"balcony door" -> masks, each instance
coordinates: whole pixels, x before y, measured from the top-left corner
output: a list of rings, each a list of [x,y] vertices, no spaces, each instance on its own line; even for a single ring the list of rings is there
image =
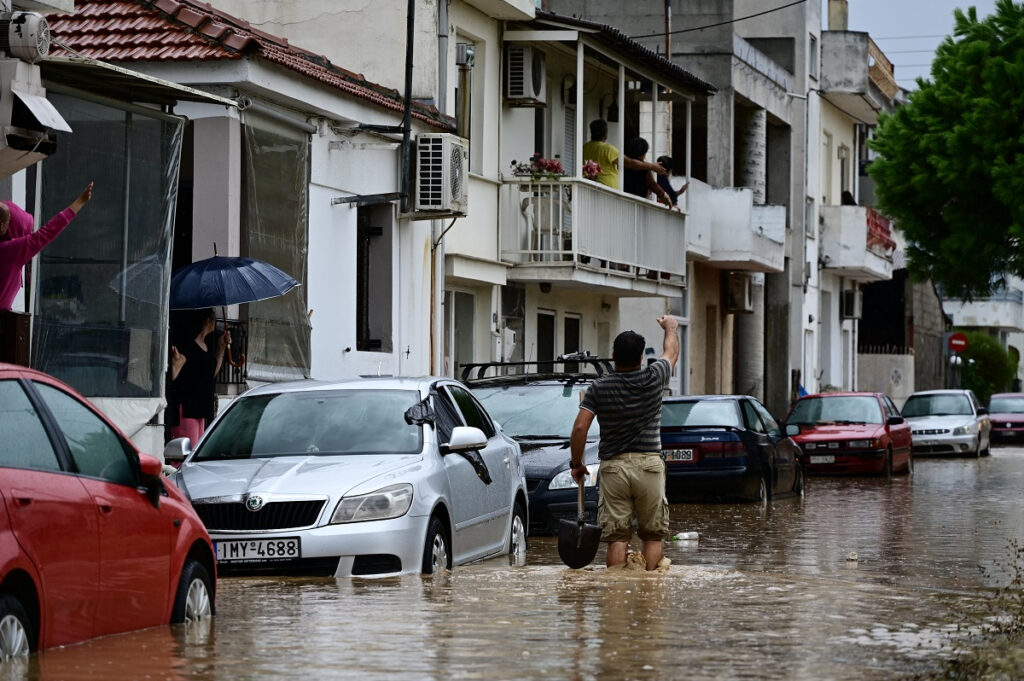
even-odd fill
[[[553,363],[556,353],[556,315],[554,311],[538,310],[537,317],[537,330],[536,357],[538,364],[538,371],[553,371]]]

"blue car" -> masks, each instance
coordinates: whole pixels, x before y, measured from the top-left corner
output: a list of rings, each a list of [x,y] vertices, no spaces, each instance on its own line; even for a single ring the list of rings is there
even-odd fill
[[[666,493],[669,501],[712,500],[737,500],[763,502],[782,496],[802,496],[804,491],[804,474],[800,462],[800,448],[780,427],[764,406],[753,397],[738,395],[693,396],[667,397],[663,400],[661,436],[663,456],[667,466]]]

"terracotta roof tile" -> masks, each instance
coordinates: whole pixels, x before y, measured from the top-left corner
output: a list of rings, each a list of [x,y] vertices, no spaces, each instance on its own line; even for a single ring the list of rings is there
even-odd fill
[[[76,0],[75,14],[48,15],[51,33],[58,43],[50,51],[57,57],[66,53],[61,44],[82,55],[103,61],[124,62],[162,61],[203,62],[240,59],[245,56],[252,56],[279,65],[357,98],[367,100],[393,111],[403,111],[404,102],[400,92],[365,80],[361,75],[334,65],[325,57],[291,45],[284,39],[253,28],[247,22],[214,9],[211,5],[195,0]],[[442,129],[454,130],[454,120],[437,112],[436,108],[414,103],[413,116]]]

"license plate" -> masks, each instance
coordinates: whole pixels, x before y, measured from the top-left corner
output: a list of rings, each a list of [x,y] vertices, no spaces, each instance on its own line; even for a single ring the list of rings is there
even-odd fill
[[[666,461],[688,461],[692,462],[694,459],[694,449],[676,449],[674,450],[666,450],[664,453]]]
[[[810,464],[830,464],[835,462],[835,458],[834,455],[825,455],[821,456],[810,456]]]
[[[241,562],[258,563],[284,561],[301,558],[300,538],[296,537],[250,540],[235,540],[215,541],[215,546],[218,562]]]

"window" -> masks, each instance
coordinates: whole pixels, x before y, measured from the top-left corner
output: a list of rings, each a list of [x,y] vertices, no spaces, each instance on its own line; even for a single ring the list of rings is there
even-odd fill
[[[47,471],[57,471],[61,469],[56,453],[43,427],[38,414],[19,383],[13,380],[0,381],[0,438],[7,443],[17,443],[17,446],[7,446],[0,448],[0,466]]]
[[[133,486],[137,484],[136,474],[128,458],[128,452],[120,436],[94,413],[70,395],[48,385],[35,383],[36,388],[49,408],[62,432],[69,447],[73,460],[80,474],[120,484]]]
[[[740,401],[745,423],[750,430],[757,433],[766,433],[766,429],[753,405],[751,400],[744,399]]]
[[[58,377],[86,395],[109,397],[162,397],[166,350],[167,317],[165,295],[170,280],[170,253],[183,126],[180,119],[128,106],[124,109],[54,92],[47,97],[76,132],[72,134],[57,133],[59,152],[28,172],[27,196],[41,195],[40,203],[25,206],[43,224],[66,207],[92,179],[97,184],[94,198],[61,236],[43,250],[39,257],[37,290],[30,292],[35,301],[32,366]]]
[[[357,290],[356,303],[357,351],[391,352],[393,348],[392,331],[392,260],[393,250],[390,206],[365,206],[357,208]]]
[[[749,400],[753,405],[755,410],[760,416],[766,428],[769,435],[774,438],[781,437],[782,433],[781,428],[772,416],[762,404],[755,400]]]
[[[281,380],[308,376],[310,365],[310,328],[306,308],[307,274],[307,242],[309,167],[309,133],[247,110],[243,115],[243,177],[242,228],[243,254],[267,262],[284,271],[302,284],[283,296],[248,304],[248,377],[257,380]]]
[[[821,168],[821,181],[822,201],[824,205],[832,205],[833,189],[832,191],[833,173],[833,139],[831,134],[827,132],[823,132],[822,141],[822,157],[824,161]]]
[[[447,389],[451,394],[463,416],[465,422],[467,426],[479,428],[489,439],[495,435],[495,429],[486,413],[473,396],[466,390],[457,386],[447,386]]]
[[[850,177],[850,149],[845,145],[839,145],[837,152],[837,157],[839,165],[840,179],[840,186],[841,192],[846,192],[851,190]]]

